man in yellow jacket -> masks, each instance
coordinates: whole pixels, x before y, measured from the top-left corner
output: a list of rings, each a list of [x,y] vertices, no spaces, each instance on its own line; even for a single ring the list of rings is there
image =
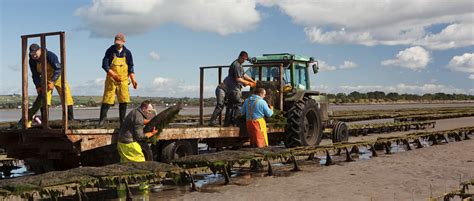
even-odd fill
[[[137,89],[137,83],[135,79],[133,58],[131,51],[124,46],[125,40],[125,35],[122,33],[118,33],[115,37],[114,45],[109,47],[106,52],[102,62],[102,67],[107,74],[100,114],[99,122],[99,126],[103,126],[105,124],[107,113],[110,107],[114,105],[116,95],[119,103],[119,110],[120,124],[124,120],[127,108],[127,104],[130,102],[129,87],[128,89],[129,81],[129,77],[134,89]]]
[[[46,56],[47,64],[46,62],[47,78],[47,86],[43,88],[41,81],[43,77],[41,60],[42,54],[41,47],[37,44],[33,43],[29,48],[29,57],[30,55],[29,63],[30,69],[32,74],[33,82],[36,88],[38,95],[37,99],[34,105],[29,113],[29,120],[28,124],[30,124],[32,116],[39,110],[42,104],[41,103],[43,100],[42,94],[42,90],[47,90],[47,105],[50,106],[52,96],[53,88],[56,88],[58,94],[62,95],[61,70],[62,66],[57,57],[52,51],[46,50]],[[68,120],[74,120],[73,109],[73,100],[67,80],[65,83],[65,93],[66,104],[68,108]]]

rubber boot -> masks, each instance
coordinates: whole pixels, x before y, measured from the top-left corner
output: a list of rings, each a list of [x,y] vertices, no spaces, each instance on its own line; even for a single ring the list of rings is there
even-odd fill
[[[218,107],[216,107],[213,113],[210,118],[209,122],[209,126],[213,126],[217,123],[215,122],[218,117],[221,113],[223,109],[224,108]]]
[[[119,106],[119,117],[120,125],[122,125],[122,123],[125,118],[127,107],[127,103],[120,103]]]
[[[74,116],[73,107],[72,105],[69,105],[67,106],[68,110],[68,120],[73,121],[74,120]]]
[[[101,107],[100,112],[99,123],[99,127],[103,127],[104,126],[106,121],[107,121],[107,113],[110,107],[110,105],[108,104],[102,104]]]
[[[230,126],[232,122],[232,111],[231,107],[226,107],[225,117],[224,120],[224,125],[222,126],[226,127]]]

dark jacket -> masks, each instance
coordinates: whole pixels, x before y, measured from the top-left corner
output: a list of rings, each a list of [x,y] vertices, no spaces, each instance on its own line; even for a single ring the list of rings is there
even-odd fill
[[[106,73],[110,68],[110,66],[114,57],[114,55],[119,58],[127,57],[126,58],[126,62],[128,66],[128,74],[134,73],[134,68],[133,57],[131,51],[124,46],[123,45],[123,50],[119,53],[114,44],[107,49],[102,61],[102,67]]]
[[[123,143],[140,142],[144,142],[148,139],[147,138],[144,133],[144,120],[146,117],[143,112],[140,108],[136,108],[127,114],[121,126],[119,131],[118,142]]]

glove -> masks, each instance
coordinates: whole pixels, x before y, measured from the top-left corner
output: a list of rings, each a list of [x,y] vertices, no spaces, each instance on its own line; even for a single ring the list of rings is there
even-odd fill
[[[134,89],[137,89],[137,85],[138,85],[135,79],[135,74],[133,73],[132,72],[129,76],[131,80],[131,82],[133,86]]]
[[[54,87],[54,83],[50,81],[48,81],[47,87],[48,91],[52,90]]]
[[[36,88],[37,94],[41,94],[42,90],[42,87],[38,87]]]
[[[256,82],[249,82],[249,86],[252,88],[255,88],[256,86]]]
[[[107,73],[107,75],[111,76],[112,77],[114,81],[119,82],[121,81],[119,76],[118,75],[118,74],[111,70],[110,69]]]
[[[144,120],[144,125],[147,125],[150,121],[151,120],[145,119]]]
[[[153,136],[158,133],[158,129],[157,131],[156,127],[153,127],[153,130],[151,132],[147,132],[145,135],[149,138]]]

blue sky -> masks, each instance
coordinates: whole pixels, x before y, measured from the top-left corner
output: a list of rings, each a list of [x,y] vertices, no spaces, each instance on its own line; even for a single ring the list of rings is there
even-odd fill
[[[0,70],[1,79],[0,94],[20,93],[21,85],[21,35],[42,32],[65,31],[67,38],[67,72],[73,95],[102,95],[105,73],[101,68],[101,60],[105,51],[113,42],[113,35],[122,31],[127,37],[126,46],[133,52],[136,75],[139,85],[137,90],[131,89],[131,95],[150,96],[199,97],[199,66],[210,65],[228,65],[235,59],[240,50],[246,50],[253,56],[269,53],[286,52],[316,57],[320,64],[321,72],[311,78],[314,90],[333,93],[342,92],[349,93],[355,90],[363,92],[381,90],[386,92],[415,93],[419,94],[440,92],[474,94],[474,3],[467,1],[397,1],[292,1],[258,0],[198,1],[186,0],[178,1],[156,0],[117,1],[107,0],[81,1],[38,0],[5,0],[0,2],[1,9]],[[216,73],[206,73],[206,96],[212,96],[216,81]],[[47,48],[58,54],[58,37],[48,37]],[[31,79],[29,79],[30,93],[34,93]],[[30,44],[39,40],[29,40]]]

